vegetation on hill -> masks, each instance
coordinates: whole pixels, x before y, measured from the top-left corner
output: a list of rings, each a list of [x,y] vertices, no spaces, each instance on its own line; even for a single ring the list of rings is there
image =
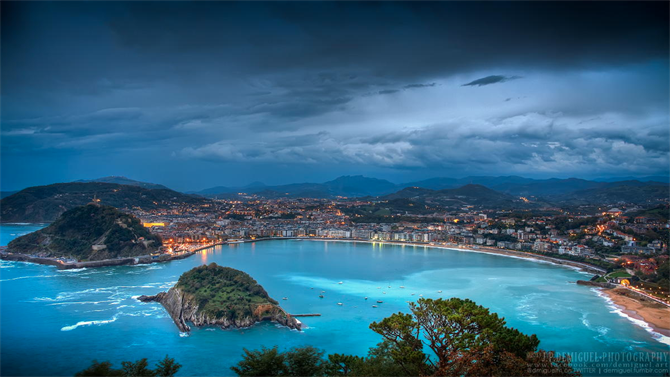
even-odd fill
[[[441,210],[438,208],[429,206],[422,202],[404,198],[395,198],[390,200],[373,203],[369,205],[359,206],[344,206],[340,207],[343,212],[350,216],[352,221],[358,223],[392,223],[405,220],[411,221],[416,219],[410,216],[417,215],[427,216]],[[433,219],[439,221],[442,219]]]
[[[16,238],[8,244],[8,252],[35,255],[45,257],[62,257],[80,260],[98,260],[146,255],[157,250],[162,244],[161,239],[142,226],[139,220],[133,216],[122,212],[111,206],[102,206],[95,204],[89,204],[66,211],[57,220],[47,227],[32,233]]]
[[[568,203],[572,205],[583,204],[601,204],[634,203],[641,205],[647,205],[662,202],[667,202],[669,195],[669,186],[665,184],[650,184],[645,186],[633,185],[622,185],[618,186],[588,189],[547,197],[547,200],[556,203]]]
[[[75,182],[90,182],[111,183],[125,185],[137,186],[150,189],[170,189],[163,185],[133,180],[126,177],[120,176],[109,176],[90,180],[80,180]]]
[[[438,205],[446,207],[460,207],[469,205],[481,207],[496,208],[528,208],[537,207],[536,203],[527,202],[522,199],[490,189],[484,186],[475,184],[469,184],[461,187],[452,189],[432,190],[415,187],[407,188],[395,193],[379,198],[385,200],[390,200],[402,198],[425,202],[430,205]]]
[[[631,218],[631,222],[635,220],[636,217],[641,217],[658,220],[663,222],[667,222],[670,218],[670,205],[666,204],[662,204],[655,207],[634,212],[630,213],[626,213],[626,217],[627,216]]]
[[[179,279],[175,287],[180,289],[184,292],[193,295],[198,305],[198,310],[213,318],[220,318],[224,317],[232,320],[240,318],[251,317],[258,306],[268,304],[274,306],[279,303],[270,297],[263,287],[254,279],[246,273],[232,268],[219,266],[215,263],[211,263],[193,269],[183,274]]]
[[[446,300],[419,299],[417,303],[410,303],[410,314],[398,313],[370,325],[371,329],[381,335],[385,340],[377,346],[371,349],[367,357],[338,354],[328,355],[327,359],[323,358],[323,351],[309,347],[295,348],[283,353],[278,351],[277,347],[251,351],[245,349],[243,359],[230,369],[240,376],[456,376],[580,376],[579,372],[571,369],[569,356],[557,356],[553,353],[538,349],[539,341],[535,335],[528,336],[515,329],[507,327],[504,319],[470,300],[453,298]]]
[[[118,208],[126,208],[139,207],[148,209],[167,208],[173,204],[188,203],[194,204],[206,202],[208,200],[201,197],[192,196],[165,189],[149,189],[137,186],[93,182],[85,183],[61,183],[44,186],[31,187],[4,198],[0,202],[0,222],[52,222],[66,210],[89,203],[94,197],[100,200],[102,204],[109,205]]]

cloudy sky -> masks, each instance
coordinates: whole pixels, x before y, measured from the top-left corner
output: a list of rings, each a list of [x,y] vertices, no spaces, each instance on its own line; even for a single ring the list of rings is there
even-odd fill
[[[667,175],[669,167],[669,77],[668,2],[589,2],[585,3],[503,2],[354,3],[166,2],[121,3],[48,2],[2,3],[1,119],[2,189],[11,190],[33,185],[117,175],[164,184],[179,190],[195,190],[218,185],[243,185],[255,180],[271,184],[326,181],[345,174],[361,174],[399,182],[439,176],[516,175],[531,177],[583,177]]]

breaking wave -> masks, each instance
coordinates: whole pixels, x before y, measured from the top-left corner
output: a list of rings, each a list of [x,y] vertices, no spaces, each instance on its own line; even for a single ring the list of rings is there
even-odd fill
[[[117,314],[110,319],[108,320],[81,321],[74,325],[62,327],[60,331],[71,331],[79,327],[82,327],[96,325],[101,325],[110,323],[115,322],[118,318]]]
[[[654,339],[659,342],[670,346],[670,337],[666,336],[655,331],[649,324],[642,320],[633,317],[627,314],[621,307],[617,306],[607,294],[603,293],[601,289],[595,288],[591,288],[598,296],[602,298],[607,302],[607,306],[610,310],[610,313],[615,313],[647,331],[652,337]]]

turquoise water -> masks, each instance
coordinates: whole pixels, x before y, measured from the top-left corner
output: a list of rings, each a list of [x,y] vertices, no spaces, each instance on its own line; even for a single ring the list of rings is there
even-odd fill
[[[19,224],[3,224],[0,227],[0,246],[5,246],[13,239],[21,236],[35,231],[44,228],[47,224],[35,224],[21,223]]]
[[[53,267],[15,262],[1,262],[1,375],[71,375],[89,365],[92,359],[109,360],[115,363],[146,357],[153,363],[167,354],[185,366],[179,375],[230,375],[229,367],[240,359],[242,349],[278,345],[285,347],[310,344],[332,353],[364,354],[381,339],[367,327],[370,323],[399,311],[407,311],[407,301],[423,297],[459,297],[472,299],[505,317],[510,325],[540,338],[542,348],[568,352],[668,352],[666,340],[627,320],[592,289],[574,284],[576,280],[589,276],[573,270],[542,263],[479,253],[421,247],[339,242],[284,240],[221,246],[184,260],[161,264],[61,271]],[[308,328],[301,333],[267,323],[243,330],[194,329],[188,337],[181,334],[159,304],[137,302],[135,296],[153,294],[171,287],[183,272],[201,264],[210,262],[243,270],[255,278],[290,313],[322,313],[321,317],[301,318]],[[385,301],[377,308],[371,308],[377,299]],[[324,300],[317,298],[321,290],[326,291]],[[10,231],[3,225],[2,233]]]

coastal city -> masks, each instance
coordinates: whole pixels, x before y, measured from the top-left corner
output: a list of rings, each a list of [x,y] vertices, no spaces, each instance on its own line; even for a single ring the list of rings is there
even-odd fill
[[[637,205],[622,203],[620,207],[581,208],[571,211],[554,208],[541,208],[535,211],[496,210],[466,206],[456,211],[439,211],[418,215],[404,209],[413,202],[395,202],[340,198],[336,200],[300,198],[271,200],[250,196],[246,201],[214,199],[211,203],[151,211],[135,208],[129,211],[142,220],[144,226],[164,239],[163,253],[176,253],[217,245],[278,238],[304,238],[350,240],[451,247],[477,250],[523,252],[528,256],[546,257],[586,264],[610,278],[600,277],[599,281],[625,282],[631,284],[654,274],[659,266],[668,261],[668,220],[658,214],[668,214],[668,203],[661,203],[652,208],[645,209]],[[384,222],[366,222],[359,213],[361,208],[372,208],[386,214]],[[668,301],[667,281],[662,281],[648,288],[661,299]]]

